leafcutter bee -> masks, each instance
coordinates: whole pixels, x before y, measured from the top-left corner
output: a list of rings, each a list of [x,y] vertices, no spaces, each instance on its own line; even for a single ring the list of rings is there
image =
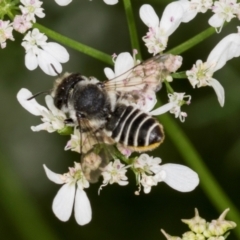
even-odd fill
[[[164,141],[164,133],[162,125],[144,109],[144,103],[141,108],[139,103],[146,101],[146,95],[150,93],[153,97],[160,88],[163,80],[170,73],[169,64],[173,55],[166,54],[164,55],[158,55],[137,65],[126,72],[110,80],[100,81],[93,77],[88,78],[77,73],[66,73],[55,81],[51,94],[53,98],[55,106],[67,114],[69,118],[65,120],[66,124],[72,124],[77,126],[80,136],[80,152],[82,155],[82,167],[88,180],[94,182],[99,175],[99,169],[107,164],[107,152],[117,144],[130,150],[140,152],[152,150],[159,146]]]

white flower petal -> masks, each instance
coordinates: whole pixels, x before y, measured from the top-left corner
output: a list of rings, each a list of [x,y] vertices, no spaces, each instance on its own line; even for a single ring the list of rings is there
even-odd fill
[[[113,5],[118,3],[118,0],[104,0],[105,3],[109,5]]]
[[[175,104],[174,102],[169,102],[171,103],[168,103],[148,113],[151,115],[155,116],[163,114],[171,110],[173,106],[174,108]]]
[[[30,51],[31,52],[27,52],[25,56],[25,65],[28,69],[32,71],[33,70],[37,68],[38,64],[37,58],[35,54],[34,54]]]
[[[60,220],[65,222],[66,221],[70,218],[72,211],[75,194],[75,185],[70,183],[71,184],[64,184],[60,189],[54,199],[53,202],[52,208],[54,213]]]
[[[62,72],[62,67],[61,65],[53,56],[46,52],[42,50],[40,50],[37,59],[38,57],[38,62],[41,69],[47,74],[52,76],[56,76],[57,74],[58,73],[60,73]],[[53,65],[57,72],[55,72],[51,65],[51,64]]]
[[[69,61],[69,54],[65,48],[59,44],[54,42],[50,42],[46,45],[42,46],[42,49],[54,57],[54,58],[61,63],[65,63],[65,62]]]
[[[159,26],[159,19],[152,6],[148,4],[145,4],[141,6],[140,10],[139,14],[140,12],[140,17],[141,19],[144,23],[146,25],[149,27],[155,28]]]
[[[218,28],[222,27],[224,23],[224,19],[221,17],[217,15],[219,14],[214,14],[209,20],[208,22],[210,26],[215,27],[213,28]]]
[[[129,54],[131,53],[125,52],[124,53],[120,53],[117,57],[115,63],[114,70],[115,68],[115,76],[118,76],[124,73],[130,69],[134,67],[134,62],[133,57]]]
[[[182,18],[182,22],[186,23],[192,20],[196,16],[198,12],[197,11],[192,9],[191,6],[191,2],[187,0],[181,0],[177,2],[182,6],[184,10],[184,14]]]
[[[212,63],[213,65],[212,69],[213,69],[214,72],[221,68],[225,65],[227,61],[235,57],[239,57],[240,55],[240,35],[239,33],[235,34],[237,33],[233,34],[231,34],[222,39],[214,48],[209,55],[207,61],[208,63]]]
[[[27,89],[23,88],[17,93],[17,99],[23,108],[24,108],[32,114],[36,116],[40,116],[42,111],[47,111],[47,109],[39,104],[37,102],[35,99],[27,100],[29,98],[33,96],[31,92]]]
[[[90,203],[88,198],[85,192],[81,189],[77,188],[76,195],[74,211],[75,211],[75,218],[78,224],[80,225],[84,225],[90,222],[92,218],[92,212]]]
[[[45,164],[43,166],[46,174],[49,180],[57,184],[62,184],[65,182],[62,180],[62,176],[63,175],[52,172],[50,169],[49,170]]]
[[[72,0],[55,0],[56,3],[61,6],[65,6],[72,2]]]
[[[160,21],[160,29],[163,30],[166,36],[169,36],[177,29],[181,22],[184,15],[184,9],[178,1],[174,2],[173,2],[167,5],[163,12],[162,17]]]
[[[41,131],[44,130],[48,131],[50,133],[57,131],[55,130],[50,122],[45,122],[36,126],[31,126],[31,130],[35,132]]]
[[[199,178],[196,172],[185,166],[177,164],[164,164],[163,166],[162,164],[162,169],[166,174],[164,179],[163,180],[164,182],[174,189],[181,192],[188,192],[194,190],[199,183]]]
[[[115,74],[111,68],[106,67],[105,69],[104,67],[104,72],[107,78],[109,79],[113,79],[115,76]]]
[[[213,88],[216,94],[221,107],[225,106],[224,105],[225,99],[225,93],[224,89],[220,83],[220,82],[215,79],[211,78],[213,79],[209,80],[209,82]]]

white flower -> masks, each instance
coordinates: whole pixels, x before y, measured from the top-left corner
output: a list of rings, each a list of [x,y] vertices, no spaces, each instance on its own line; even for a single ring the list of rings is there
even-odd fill
[[[191,9],[190,2],[186,0],[182,0],[180,1],[175,1],[167,5],[163,13],[160,22],[157,15],[151,5],[145,3],[140,9],[140,17],[143,22],[148,26],[149,30],[146,36],[143,37],[143,40],[148,49],[148,51],[154,55],[163,51],[167,47],[168,37],[177,29],[181,22],[188,22],[193,19],[197,15],[197,11]]]
[[[101,169],[103,178],[103,184],[100,186],[99,191],[105,186],[109,184],[117,183],[122,186],[124,186],[128,184],[127,178],[126,174],[127,170],[124,164],[121,163],[120,160],[116,159],[118,160],[114,160],[114,162],[109,162],[109,164],[105,167]]]
[[[118,0],[103,0],[106,4],[111,5],[113,5],[118,3]]]
[[[26,16],[26,20],[36,22],[36,20],[35,16],[41,18],[45,17],[45,13],[43,13],[44,8],[41,8],[42,2],[38,0],[21,0],[21,3],[25,6],[20,5],[19,7],[21,10],[22,14]]]
[[[14,17],[13,26],[14,30],[15,30],[23,34],[24,33],[29,29],[32,27],[32,23],[31,22],[26,20],[26,15],[17,15]]]
[[[158,182],[162,182],[163,180],[167,184],[174,189],[182,192],[186,192],[191,191],[198,185],[199,181],[198,175],[194,171],[187,167],[182,165],[176,164],[166,164],[160,165],[162,159],[158,158],[153,158],[146,154],[142,154],[136,159],[132,165],[132,169],[136,172],[138,184],[141,184],[144,188],[144,193],[149,193],[152,186],[156,186]],[[140,187],[137,193],[139,195]]]
[[[183,122],[185,121],[185,117],[187,117],[187,113],[181,111],[181,106],[185,104],[189,105],[191,100],[191,96],[189,95],[185,95],[185,93],[179,93],[175,92],[172,94],[168,94],[169,99],[169,103],[166,104],[150,112],[150,116],[151,115],[155,116],[160,115],[169,111],[171,113],[175,115],[175,118],[179,118],[181,122]]]
[[[190,8],[194,8],[197,12],[205,13],[208,9],[211,9],[213,2],[212,0],[193,0],[189,1],[191,2],[190,6],[192,7]]]
[[[147,194],[151,191],[152,186],[156,186],[158,183],[158,177],[157,179],[156,175],[152,176],[146,175],[144,172],[141,176],[140,184],[142,185],[144,189],[144,193]]]
[[[66,119],[66,115],[63,112],[56,108],[53,102],[53,98],[49,95],[46,96],[45,99],[47,105],[49,109],[49,110],[46,108],[37,103],[35,99],[28,100],[31,96],[32,98],[32,93],[28,90],[24,88],[23,88],[17,93],[17,98],[19,102],[22,106],[24,108],[32,114],[36,116],[42,116],[41,121],[42,119],[43,123],[39,125],[31,128],[33,131],[38,131],[45,130],[51,133],[51,132],[58,131],[62,130],[65,126],[64,120]]]
[[[72,2],[72,0],[55,0],[56,3],[61,6],[65,6]]]
[[[2,49],[6,47],[6,40],[9,39],[13,41],[14,41],[14,39],[12,34],[13,26],[12,28],[12,23],[9,22],[11,21],[6,21],[0,20],[0,45]]]
[[[234,15],[237,14],[239,12],[240,6],[238,2],[237,4],[237,0],[220,0],[214,2],[214,7],[213,5],[212,10],[215,14],[209,19],[209,24],[219,30],[216,31],[219,32],[220,32],[225,21],[228,22],[230,22],[232,18],[233,18],[237,17]]]
[[[68,221],[71,215],[74,203],[74,210],[76,222],[80,225],[84,225],[90,222],[92,218],[92,212],[90,203],[88,197],[83,189],[89,187],[89,183],[86,179],[82,171],[80,163],[75,163],[74,168],[69,168],[69,172],[62,175],[61,174],[57,174],[48,169],[45,165],[43,165],[47,176],[51,181],[57,184],[64,184],[60,189],[54,199],[52,207],[54,214],[62,221]],[[73,202],[75,198],[75,203]]]
[[[64,63],[68,61],[69,59],[69,55],[65,48],[60,45],[57,43],[51,42],[47,43],[47,38],[44,34],[40,33],[38,29],[34,29],[31,31],[29,31],[23,39],[23,41],[21,45],[25,48],[26,52],[25,59],[25,63],[26,67],[30,70],[32,70],[36,69],[38,65],[39,65],[42,70],[47,74],[50,75],[55,76],[62,71],[62,67],[60,63]],[[53,68],[51,65],[53,65],[55,69],[55,71]],[[55,72],[56,69],[57,72]]]
[[[81,152],[83,153],[87,153],[91,148],[92,150],[93,145],[97,143],[97,141],[96,139],[91,137],[91,134],[83,133],[82,132],[80,136],[80,132],[78,126],[74,128],[74,131],[72,135],[71,133],[71,138],[67,143],[67,144],[64,149],[65,150],[69,150],[74,151],[79,153]]]
[[[225,65],[227,61],[235,57],[240,57],[240,32],[228,35],[221,40],[214,48],[209,55],[206,62],[203,63],[200,59],[193,65],[192,69],[186,72],[189,80],[193,87],[212,86],[217,96],[219,102],[222,107],[225,101],[225,96],[224,89],[220,83],[216,79],[212,78],[214,72],[220,69]],[[238,26],[238,30],[240,29]]]

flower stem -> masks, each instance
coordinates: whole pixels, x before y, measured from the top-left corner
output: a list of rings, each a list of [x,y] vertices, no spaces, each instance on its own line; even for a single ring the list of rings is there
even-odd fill
[[[187,77],[186,72],[184,71],[180,72],[177,72],[172,74],[172,77],[176,79],[186,79]]]
[[[50,240],[54,240],[61,239],[57,235],[51,228],[45,219],[44,220],[42,214],[39,210],[38,204],[33,202],[31,198],[25,190],[17,177],[18,174],[14,171],[14,167],[10,167],[10,161],[0,153],[0,203],[2,207],[8,215],[8,217],[11,221],[16,235],[18,239],[33,240],[43,240],[41,239]]]
[[[41,25],[37,23],[34,23],[34,27],[39,29],[40,31],[44,33],[49,37],[59,42],[60,43],[65,45],[78,51],[97,59],[110,65],[114,65],[113,64],[111,56],[100,51],[83,44],[64,36]]]
[[[139,43],[138,38],[137,30],[134,19],[133,12],[130,0],[123,0],[125,11],[128,23],[129,32],[131,41],[132,48],[138,50],[138,55],[140,59],[142,59],[140,51]]]
[[[167,90],[167,93],[169,93],[173,94],[174,92],[173,88],[171,86],[168,81],[164,80],[165,85]]]
[[[235,206],[224,192],[211,173],[197,152],[194,147],[177,124],[172,119],[169,115],[165,114],[158,118],[164,126],[167,133],[182,156],[188,165],[192,167],[199,175],[200,179],[200,183],[203,189],[215,207],[221,212],[227,208],[230,208],[229,217],[238,225],[240,225],[240,214]],[[240,228],[233,229],[240,240]]]
[[[207,29],[198,34],[192,38],[183,43],[172,49],[171,49],[166,53],[176,54],[180,54],[195,46],[196,45],[201,42],[215,33],[215,29],[212,27],[211,27]]]

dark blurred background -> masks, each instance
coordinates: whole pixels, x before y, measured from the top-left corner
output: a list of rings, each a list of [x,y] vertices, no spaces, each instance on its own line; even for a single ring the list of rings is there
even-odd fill
[[[0,178],[3,183],[8,185],[7,189],[1,187],[0,192],[0,239],[26,239],[22,234],[20,229],[16,222],[29,224],[29,228],[38,228],[38,221],[16,212],[14,216],[10,215],[5,201],[9,201],[9,207],[16,203],[20,209],[27,208],[26,202],[30,201],[35,206],[39,215],[59,240],[66,239],[70,240],[79,239],[85,240],[102,239],[165,239],[160,232],[160,228],[164,229],[170,234],[179,236],[189,228],[179,220],[193,218],[195,206],[199,209],[200,215],[209,220],[218,218],[219,214],[214,206],[207,197],[200,185],[196,190],[190,193],[181,193],[174,190],[163,183],[153,188],[150,194],[133,195],[136,188],[133,174],[129,174],[130,184],[125,187],[114,185],[108,186],[98,195],[99,184],[94,184],[86,191],[91,203],[93,211],[93,220],[87,225],[82,227],[77,225],[73,216],[67,223],[60,222],[54,215],[51,209],[52,201],[60,186],[48,181],[42,166],[45,163],[53,172],[63,173],[79,158],[77,153],[63,151],[68,138],[55,133],[51,134],[43,131],[37,133],[30,131],[30,126],[38,125],[41,120],[23,109],[16,100],[16,95],[20,88],[25,87],[29,89],[34,93],[44,90],[51,89],[54,78],[46,75],[40,70],[31,71],[27,70],[24,64],[24,49],[20,45],[22,36],[14,32],[15,42],[7,42],[7,48],[0,51],[0,83],[1,113],[0,124],[1,128],[0,141],[1,163],[11,170],[11,178],[3,167]],[[214,74],[224,87],[226,94],[226,102],[224,109],[220,107],[215,94],[212,88],[193,89],[187,80],[176,80],[172,85],[177,92],[185,92],[192,95],[192,105],[182,108],[189,114],[184,124],[176,120],[195,147],[218,182],[235,205],[239,208],[240,194],[239,195],[240,147],[240,94],[239,59],[233,59],[225,67]],[[53,1],[44,1],[46,17],[38,20],[39,23],[68,37],[102,51],[110,55],[126,51],[132,52],[128,31],[127,23],[122,2],[114,6],[107,5],[101,0],[74,0],[68,7],[60,7]],[[95,76],[100,79],[105,79],[103,71],[106,64],[67,47],[70,54],[70,61],[63,65],[64,71],[73,72],[79,72],[87,76]],[[183,54],[184,61],[181,70],[190,69],[197,59],[205,60],[210,52],[217,42],[229,33],[236,32],[237,20],[233,20],[220,34],[216,34]],[[212,14],[200,14],[190,23],[182,24],[169,39],[168,50],[187,40],[208,27],[207,21]],[[141,21],[138,14],[140,6],[146,2],[151,3],[160,17],[168,1],[140,1],[132,1],[143,58],[146,59],[150,57],[140,38],[147,32],[147,28]],[[153,155],[161,157],[164,163],[173,163],[186,164],[167,135],[164,143]],[[12,195],[8,195],[8,190],[16,193],[15,184],[21,188],[26,195],[27,201],[12,199]],[[166,101],[166,93],[164,89],[158,94],[162,101]],[[39,96],[37,101],[44,104],[44,96]],[[233,232],[228,239],[237,239]],[[43,239],[38,234],[35,239]]]

